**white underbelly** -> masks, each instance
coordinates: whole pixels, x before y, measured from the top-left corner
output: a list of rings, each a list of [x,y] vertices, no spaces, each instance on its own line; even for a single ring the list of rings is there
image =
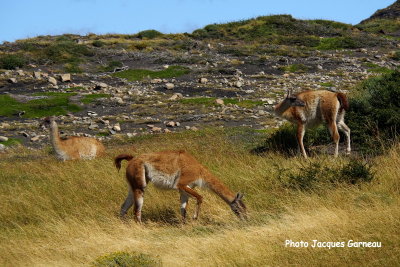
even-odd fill
[[[177,185],[179,181],[180,176],[180,172],[179,170],[175,173],[171,174],[167,174],[156,169],[150,164],[145,164],[145,168],[146,178],[151,182],[158,188],[163,189],[177,189]]]

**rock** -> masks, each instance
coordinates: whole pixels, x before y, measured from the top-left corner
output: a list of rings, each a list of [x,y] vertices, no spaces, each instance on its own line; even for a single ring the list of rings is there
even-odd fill
[[[4,142],[8,141],[9,138],[4,136],[0,136],[0,142]]]
[[[164,129],[164,133],[171,133],[172,131],[168,129]]]
[[[217,99],[216,98],[215,103],[219,105],[224,105],[224,100],[222,99]]]
[[[165,86],[165,87],[167,90],[171,90],[175,87],[174,84],[170,83],[166,83]]]
[[[5,151],[6,150],[6,146],[2,144],[0,144],[0,151]]]
[[[175,100],[183,98],[183,95],[180,93],[176,93],[170,97],[169,100]]]
[[[283,77],[287,78],[291,76],[290,75],[289,73],[285,73],[284,75],[283,73]]]
[[[171,121],[165,124],[167,125],[165,126],[170,127],[174,127],[178,125],[173,121]]]
[[[197,127],[193,126],[189,129],[193,131],[198,131],[199,129]]]
[[[95,112],[93,111],[89,111],[88,110],[87,115],[91,117],[95,117],[99,115]]]
[[[161,79],[155,78],[157,79],[152,79],[150,82],[154,84],[157,84],[162,82],[162,79]]]
[[[120,124],[118,123],[114,125],[112,129],[113,130],[117,132],[120,132],[121,130]]]
[[[39,135],[33,137],[29,140],[32,142],[34,142],[39,141],[40,137]]]
[[[115,133],[117,132],[111,129],[109,129],[109,132],[113,135],[117,134]]]
[[[317,67],[319,70],[323,70],[323,66],[321,65],[317,65]]]
[[[71,74],[61,74],[60,77],[61,82],[70,82],[71,80]]]
[[[13,83],[13,84],[17,83],[17,79],[15,78],[9,78],[8,81],[9,83]]]
[[[29,137],[29,134],[25,132],[21,132],[21,135],[25,137]]]
[[[23,76],[25,76],[25,74],[23,70],[18,70],[16,71],[18,75]]]
[[[235,87],[240,88],[243,86],[243,82],[239,81],[236,81],[234,84]]]
[[[206,78],[200,78],[199,81],[201,84],[206,84],[208,81],[208,79]]]
[[[36,79],[40,80],[42,76],[42,73],[40,72],[34,71],[33,73],[33,77]]]
[[[95,82],[95,86],[94,90],[99,90],[108,88],[108,85],[106,83],[102,82],[97,82],[96,84]]]
[[[49,77],[48,80],[48,82],[55,86],[57,85],[57,80],[53,77]]]
[[[164,69],[168,69],[169,67],[169,65],[164,65],[163,67]]]
[[[93,130],[98,129],[99,128],[98,124],[94,123],[93,123],[89,125],[88,129]]]
[[[259,110],[258,112],[259,113],[257,114],[262,116],[266,114],[267,113],[263,110]]]
[[[130,138],[131,138],[137,135],[137,133],[127,133],[127,137]]]
[[[154,132],[161,132],[162,130],[162,128],[158,127],[155,127],[151,128],[151,131]]]

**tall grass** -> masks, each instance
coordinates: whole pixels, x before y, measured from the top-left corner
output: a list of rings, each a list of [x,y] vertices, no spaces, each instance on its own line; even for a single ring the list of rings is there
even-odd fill
[[[400,146],[393,147],[386,155],[375,158],[372,165],[376,176],[372,181],[354,185],[345,183],[335,186],[321,185],[312,190],[304,191],[287,187],[279,178],[281,168],[294,171],[306,165],[304,159],[297,157],[284,157],[272,152],[260,157],[250,152],[250,148],[260,142],[260,137],[253,131],[232,129],[232,131],[214,130],[153,136],[131,139],[130,143],[108,144],[108,154],[104,157],[89,161],[57,162],[47,149],[40,151],[16,150],[0,156],[0,219],[0,266],[88,266],[100,257],[116,252],[136,253],[159,259],[164,266],[251,266],[354,265],[358,264],[392,266],[399,261],[400,191]],[[112,157],[120,153],[139,154],[164,149],[186,149],[191,153],[234,191],[244,192],[250,218],[247,222],[240,222],[221,199],[206,190],[195,189],[205,197],[199,221],[190,221],[185,225],[179,224],[179,193],[172,191],[160,191],[149,185],[146,192],[143,210],[144,225],[135,224],[131,212],[127,221],[118,220],[117,214],[127,191],[123,170],[118,173],[112,163]],[[382,241],[382,248],[295,248],[285,247],[284,243],[287,239],[310,242],[314,239],[321,241]],[[348,163],[348,158],[321,157],[311,158],[311,163],[337,167]],[[189,202],[189,214],[193,213],[194,201]]]

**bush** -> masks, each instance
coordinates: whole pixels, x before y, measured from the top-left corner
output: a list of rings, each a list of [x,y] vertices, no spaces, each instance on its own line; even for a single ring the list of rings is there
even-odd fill
[[[139,32],[137,36],[138,36],[138,38],[142,39],[146,38],[147,39],[152,39],[163,36],[164,35],[160,32],[155,30],[147,30]]]
[[[84,45],[77,44],[72,41],[62,41],[52,44],[44,49],[44,56],[45,56],[54,62],[73,63],[77,63],[83,61],[82,57],[87,56],[92,56],[94,55],[93,51]]]
[[[308,191],[319,187],[324,187],[329,184],[333,186],[339,184],[349,184],[353,185],[362,183],[363,182],[370,182],[374,179],[374,175],[369,164],[357,159],[351,159],[348,163],[337,166],[330,166],[332,165],[320,161],[314,162],[309,162],[298,169],[290,172],[286,169],[278,169],[278,180],[286,187],[293,189]]]
[[[350,99],[350,110],[346,116],[347,123],[352,132],[352,141],[362,153],[377,154],[382,152],[385,146],[389,145],[395,141],[400,132],[400,71],[394,71],[379,77],[371,78],[363,82],[358,88],[357,97]]]
[[[100,40],[96,40],[92,42],[92,45],[95,47],[103,47],[106,43]]]
[[[146,254],[138,253],[119,252],[115,252],[98,258],[91,266],[98,267],[152,267],[161,266],[161,262],[157,259]]]
[[[17,54],[8,54],[10,55],[5,55],[0,57],[0,69],[6,69],[10,70],[18,68],[22,68],[26,63],[26,59],[22,56]]]

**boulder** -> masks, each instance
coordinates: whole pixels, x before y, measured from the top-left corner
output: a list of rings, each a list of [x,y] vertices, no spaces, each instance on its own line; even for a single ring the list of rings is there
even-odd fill
[[[166,82],[165,87],[167,90],[171,90],[175,87],[173,83],[167,83]]]
[[[71,74],[61,74],[60,77],[61,82],[70,82],[71,80]]]
[[[199,82],[202,84],[206,84],[208,81],[208,79],[203,77],[199,79]]]
[[[15,78],[10,78],[9,77],[8,82],[13,84],[17,83],[17,79]]]
[[[169,99],[170,100],[175,100],[183,98],[183,95],[180,93],[176,93],[172,95]]]
[[[216,98],[215,103],[219,105],[224,105],[224,100],[222,99],[217,99]]]
[[[8,141],[9,138],[4,136],[0,136],[0,142],[4,142]]]
[[[53,77],[49,77],[48,80],[48,82],[55,86],[57,85],[57,80]]]

